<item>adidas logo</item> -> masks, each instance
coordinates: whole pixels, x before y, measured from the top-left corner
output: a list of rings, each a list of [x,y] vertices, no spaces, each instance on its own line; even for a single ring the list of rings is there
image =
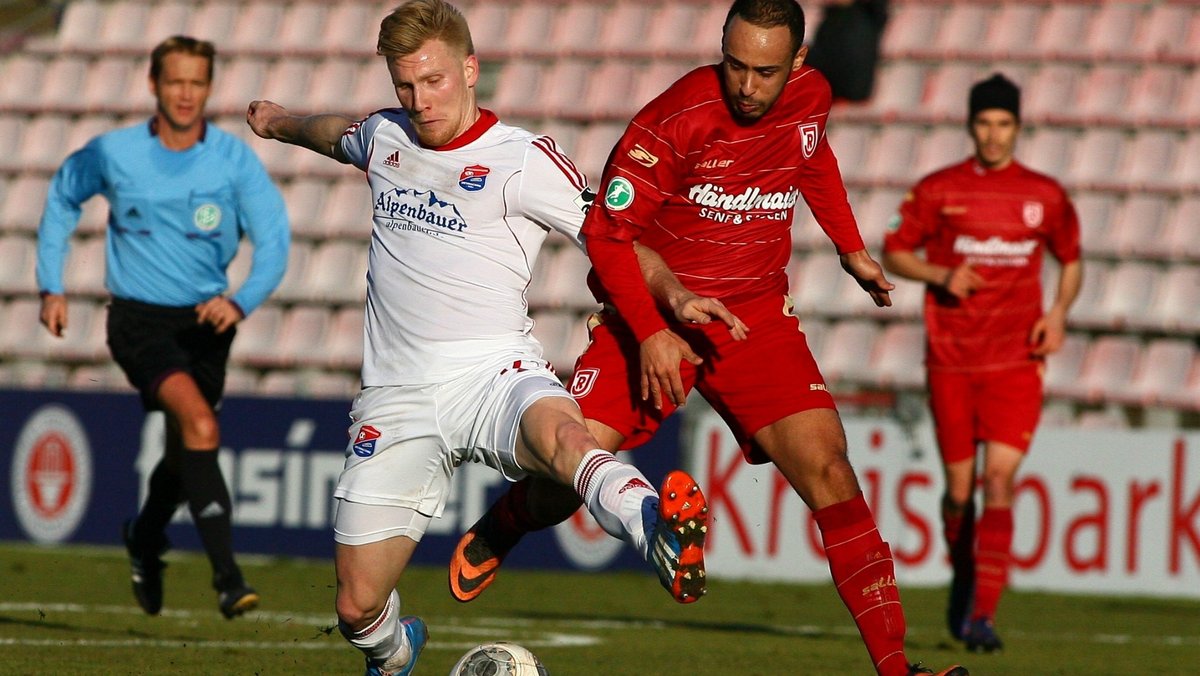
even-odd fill
[[[125,218],[141,218],[140,212],[139,212],[136,207],[130,207],[125,214]]]
[[[627,490],[640,487],[646,489],[650,489],[650,486],[640,479],[636,478],[633,478],[626,483],[618,492],[618,494],[622,494]]]
[[[384,160],[383,164],[389,167],[398,168],[399,166],[400,154],[398,150],[392,153]]]

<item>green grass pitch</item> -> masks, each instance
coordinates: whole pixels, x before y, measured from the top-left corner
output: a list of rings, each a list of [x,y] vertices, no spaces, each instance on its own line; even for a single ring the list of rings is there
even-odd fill
[[[873,673],[851,620],[830,585],[784,585],[712,580],[708,597],[685,607],[672,602],[650,573],[553,573],[506,569],[494,587],[472,604],[457,604],[448,594],[444,567],[413,567],[401,581],[403,612],[421,614],[430,625],[431,639],[415,674],[444,676],[460,655],[477,643],[503,639],[519,642],[538,654],[553,676],[646,675],[675,674],[682,676],[866,675]],[[247,578],[264,596],[260,609],[232,622],[219,616],[205,558],[175,551],[167,555],[166,606],[161,617],[145,617],[132,601],[123,549],[76,547],[41,548],[22,544],[0,544],[0,674],[90,673],[105,674],[362,674],[362,660],[335,629],[331,561],[243,557]],[[1037,675],[1200,674],[1200,605],[1199,601],[1011,592],[1002,602],[999,628],[1007,646],[1002,654],[970,655],[949,640],[942,627],[943,589],[905,588],[909,656],[937,667],[960,661],[976,676]]]

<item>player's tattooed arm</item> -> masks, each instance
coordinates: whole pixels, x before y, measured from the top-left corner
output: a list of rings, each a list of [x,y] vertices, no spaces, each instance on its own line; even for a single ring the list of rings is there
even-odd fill
[[[250,102],[247,113],[247,122],[256,135],[262,138],[280,141],[304,147],[344,163],[349,161],[341,151],[340,140],[346,131],[355,121],[344,116],[333,114],[322,114],[306,116],[291,115],[284,107],[270,101],[257,100]]]

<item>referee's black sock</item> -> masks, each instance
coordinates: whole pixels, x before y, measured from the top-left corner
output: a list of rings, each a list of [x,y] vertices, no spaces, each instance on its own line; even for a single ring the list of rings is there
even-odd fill
[[[231,500],[218,463],[218,454],[216,450],[197,450],[185,449],[182,454],[181,469],[181,481],[188,505],[214,572],[214,587],[219,590],[241,585],[242,581],[240,572],[234,560],[231,539]]]
[[[158,548],[164,541],[164,531],[183,499],[183,488],[177,468],[172,466],[164,457],[156,466],[149,479],[147,498],[135,522],[133,536],[139,547],[147,547]]]

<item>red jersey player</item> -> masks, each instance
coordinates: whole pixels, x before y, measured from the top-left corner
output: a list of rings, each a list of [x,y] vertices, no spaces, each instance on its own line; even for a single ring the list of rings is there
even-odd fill
[[[846,440],[839,416],[787,298],[792,224],[796,202],[803,198],[837,248],[843,266],[879,305],[889,305],[892,286],[863,246],[825,131],[831,101],[830,86],[818,72],[804,65],[804,15],[796,0],[735,0],[724,27],[722,63],[691,71],[638,113],[611,154],[602,182],[603,190],[584,225],[597,295],[608,307],[592,331],[592,343],[578,361],[572,388],[594,435],[606,448],[627,448],[645,442],[694,386],[730,425],[750,463],[773,462],[815,514],[837,589],[859,628],[876,672],[888,676],[933,673],[908,661],[904,652],[905,623],[889,547],[881,538],[847,457]],[[545,497],[528,484],[505,494],[461,540],[451,564],[451,592],[468,601],[490,582],[500,561],[523,531],[547,524]],[[749,329],[742,341],[722,323],[686,324],[659,313],[662,304],[679,316],[677,298],[653,298],[639,270],[634,241],[653,249],[692,294],[721,300]],[[939,674],[965,676],[968,670],[954,665]]]
[[[1019,90],[999,74],[972,87],[969,103],[969,130],[975,145],[975,156],[922,179],[902,204],[895,228],[885,236],[884,263],[892,273],[928,283],[925,305],[928,387],[946,481],[942,510],[945,536],[954,569],[947,619],[951,633],[976,651],[994,651],[1003,646],[994,629],[994,613],[1006,582],[1013,531],[1012,506],[1015,473],[1031,441],[1041,411],[1043,358],[1063,344],[1067,311],[1078,292],[1082,278],[1079,226],[1073,205],[1058,183],[1017,163],[1012,157],[1019,128]],[[1050,310],[1042,313],[1041,262],[1046,249],[1062,264],[1056,295]],[[977,468],[976,449],[983,442],[983,512],[976,525],[974,502]],[[913,251],[924,247],[924,260]]]

